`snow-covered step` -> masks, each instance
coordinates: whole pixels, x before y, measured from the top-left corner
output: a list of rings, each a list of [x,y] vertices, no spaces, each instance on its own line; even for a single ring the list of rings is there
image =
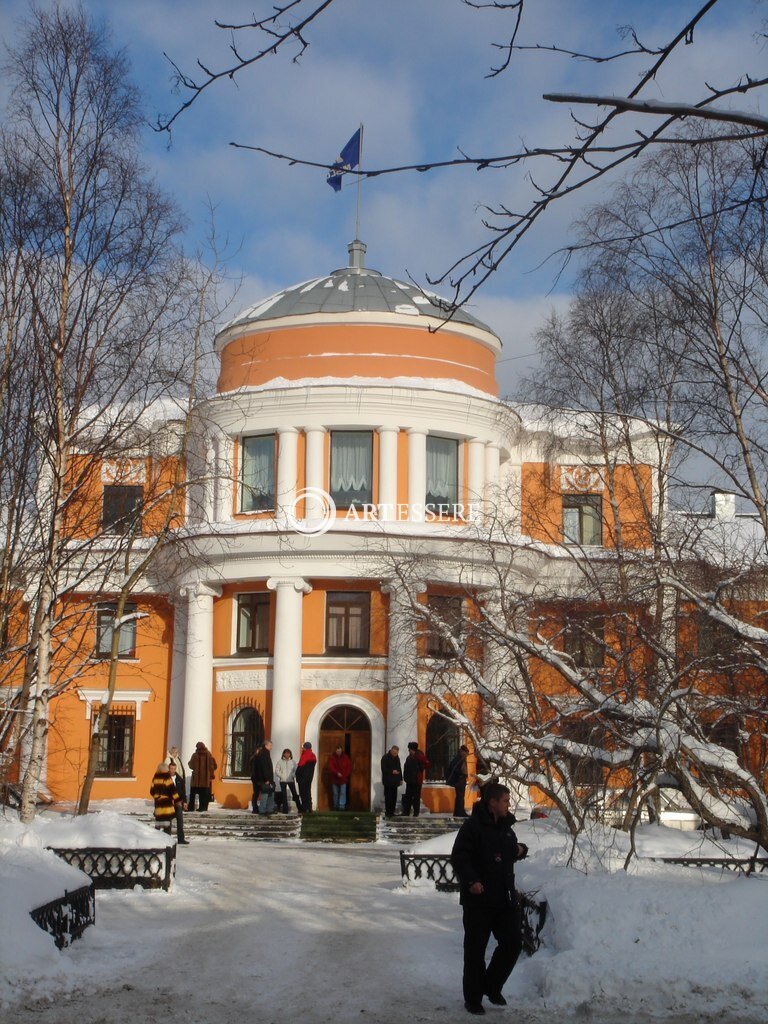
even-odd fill
[[[380,818],[378,832],[378,840],[403,848],[407,848],[439,835],[457,831],[461,824],[463,819],[456,819],[449,815],[421,815],[417,818],[410,817]]]

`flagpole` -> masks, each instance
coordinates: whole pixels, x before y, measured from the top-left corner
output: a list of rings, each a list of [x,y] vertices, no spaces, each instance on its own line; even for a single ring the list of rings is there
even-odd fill
[[[361,184],[362,174],[358,173],[362,166],[363,154],[363,124],[360,122],[360,136],[359,159],[358,165],[357,186],[356,222],[355,231],[355,239],[360,240],[360,206]]]

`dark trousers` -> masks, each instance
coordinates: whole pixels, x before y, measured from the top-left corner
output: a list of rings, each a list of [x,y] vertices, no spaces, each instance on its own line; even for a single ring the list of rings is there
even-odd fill
[[[385,784],[384,789],[385,815],[388,817],[394,816],[396,807],[398,790],[398,786],[386,786]]]
[[[519,910],[505,905],[497,908],[463,907],[464,942],[463,993],[465,1002],[471,1005],[481,1004],[484,993],[500,993],[517,960],[522,948]],[[486,969],[485,952],[492,933],[498,943]]]
[[[454,786],[455,792],[454,817],[461,817],[466,816],[465,803],[466,777],[463,777],[462,782]]]
[[[417,783],[406,783],[405,792],[402,799],[402,808],[404,816],[408,816],[413,809],[413,816],[419,816],[421,797],[421,785]]]
[[[298,810],[301,810],[302,806],[299,796],[296,790],[296,786],[294,782],[280,782],[280,790],[276,793],[278,809],[285,813],[289,813],[288,792],[290,791]]]
[[[312,804],[311,789],[311,780],[309,781],[298,781],[299,802],[299,808],[302,813],[311,812],[313,808]]]
[[[181,803],[174,804],[174,813],[176,825],[177,841],[184,842],[185,838],[184,834],[183,815],[183,811]],[[160,828],[170,836],[172,833],[172,819],[156,819],[157,827]]]
[[[191,812],[195,810],[196,797],[198,798],[199,804],[199,810],[202,812],[207,811],[212,795],[210,789],[206,787],[191,787],[190,792],[190,796],[188,808]]]
[[[259,814],[258,805],[260,794],[261,789],[260,784],[255,782],[252,780],[253,791],[252,800],[252,813]]]

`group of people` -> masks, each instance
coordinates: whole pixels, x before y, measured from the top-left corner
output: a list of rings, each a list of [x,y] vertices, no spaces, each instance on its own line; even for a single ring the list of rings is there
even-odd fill
[[[390,818],[395,815],[399,787],[405,782],[405,788],[402,798],[402,815],[419,817],[421,802],[421,792],[426,772],[430,763],[416,742],[409,742],[408,747],[408,755],[403,766],[399,754],[399,746],[393,745],[381,760],[382,783],[384,792],[385,816]]]
[[[186,785],[186,772],[178,747],[171,746],[165,760],[159,763],[151,784],[150,793],[154,801],[154,815],[156,822],[170,833],[172,824],[175,819],[178,844],[188,845],[184,835],[183,811],[194,811],[196,802],[200,811],[206,811],[212,797],[212,786],[217,768],[217,763],[204,743],[200,741],[188,763],[191,770],[189,800]]]
[[[273,765],[271,752],[273,743],[266,739],[259,749],[252,755],[250,763],[253,789],[252,812],[269,817],[275,812],[289,814],[291,797],[301,815],[313,811],[311,788],[317,761],[310,742],[304,742],[298,762],[294,760],[292,750],[284,749],[280,759]]]

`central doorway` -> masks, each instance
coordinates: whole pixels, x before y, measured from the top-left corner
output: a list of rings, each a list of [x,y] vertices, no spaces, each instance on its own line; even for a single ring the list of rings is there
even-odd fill
[[[319,811],[332,809],[331,781],[327,769],[328,759],[337,746],[341,745],[350,758],[352,766],[347,806],[349,810],[366,811],[370,809],[371,769],[371,725],[364,712],[350,705],[339,705],[326,714],[320,725],[318,750],[319,774],[317,807]]]

